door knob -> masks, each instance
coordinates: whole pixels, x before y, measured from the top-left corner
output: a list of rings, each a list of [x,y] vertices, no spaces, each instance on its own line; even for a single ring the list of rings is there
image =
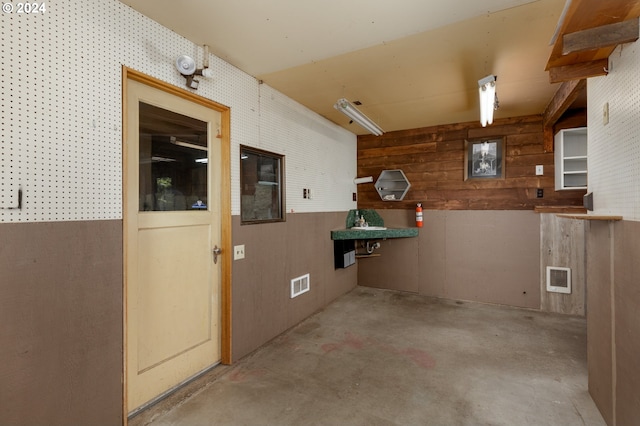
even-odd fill
[[[218,264],[217,263],[218,254],[219,256],[222,252],[221,248],[218,248],[217,245],[215,245],[212,251],[213,252],[213,256],[214,264]]]

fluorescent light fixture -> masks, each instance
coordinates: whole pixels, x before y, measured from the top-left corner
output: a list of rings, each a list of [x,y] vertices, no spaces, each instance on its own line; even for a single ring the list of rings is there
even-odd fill
[[[347,116],[352,120],[373,134],[380,137],[384,132],[379,126],[364,114],[360,111],[351,103],[347,99],[341,98],[334,104],[334,108]]]
[[[170,143],[174,144],[174,145],[186,147],[188,148],[200,150],[204,151],[208,151],[208,148],[205,146],[203,146],[187,142],[179,141],[176,137],[172,136],[170,138]]]
[[[160,162],[174,162],[178,161],[176,159],[158,156],[151,156],[153,157],[140,158],[139,160],[139,164],[146,164]]]
[[[488,124],[492,124],[493,120],[493,113],[497,106],[498,105],[496,91],[496,76],[490,75],[484,78],[483,78],[478,81],[480,106],[480,122],[484,128]]]

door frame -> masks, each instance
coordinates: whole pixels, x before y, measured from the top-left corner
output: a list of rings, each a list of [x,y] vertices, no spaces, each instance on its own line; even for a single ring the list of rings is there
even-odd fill
[[[128,409],[127,404],[127,297],[128,278],[127,273],[128,235],[127,199],[126,194],[128,189],[127,127],[128,123],[127,114],[127,98],[128,80],[132,80],[209,108],[222,114],[219,133],[216,137],[221,141],[221,180],[220,184],[221,198],[220,224],[221,228],[221,278],[220,285],[221,293],[220,320],[221,342],[221,364],[231,365],[232,361],[231,334],[231,264],[232,245],[231,194],[230,182],[231,178],[230,135],[230,108],[223,105],[122,65],[122,140],[123,192],[123,364],[123,414],[124,424],[127,424]]]

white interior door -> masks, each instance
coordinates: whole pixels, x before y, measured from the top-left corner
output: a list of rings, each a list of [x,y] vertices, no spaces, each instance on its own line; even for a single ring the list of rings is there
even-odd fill
[[[220,172],[220,140],[215,137],[220,127],[220,112],[129,79],[127,83],[127,129],[125,195],[126,251],[126,370],[128,411],[132,412],[205,369],[219,362],[221,357],[220,264],[213,249],[221,245]]]

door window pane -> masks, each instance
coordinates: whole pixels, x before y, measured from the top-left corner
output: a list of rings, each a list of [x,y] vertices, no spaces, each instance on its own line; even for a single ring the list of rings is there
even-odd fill
[[[284,197],[283,180],[284,156],[244,146],[241,146],[240,154],[241,184],[241,220],[242,224],[279,221],[284,221]]]
[[[141,102],[140,107],[139,125],[139,211],[208,210],[208,123],[199,120]]]

